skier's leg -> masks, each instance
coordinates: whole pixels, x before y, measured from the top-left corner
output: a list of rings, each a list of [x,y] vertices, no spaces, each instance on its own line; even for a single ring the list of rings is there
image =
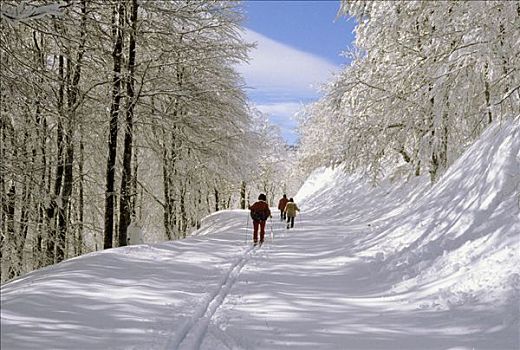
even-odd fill
[[[262,244],[264,242],[265,230],[266,221],[261,221],[260,224],[260,244]]]
[[[257,244],[258,240],[258,234],[259,222],[255,220],[253,222],[254,233],[253,234],[253,241],[255,245]]]

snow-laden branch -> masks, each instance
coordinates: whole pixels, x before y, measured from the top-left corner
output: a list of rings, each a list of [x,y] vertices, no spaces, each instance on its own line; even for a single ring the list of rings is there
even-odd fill
[[[26,1],[22,1],[18,6],[16,6],[5,4],[1,6],[0,13],[2,20],[7,20],[8,22],[12,22],[32,20],[39,19],[46,16],[59,16],[63,13],[62,10],[69,5],[65,4],[67,3],[62,2],[38,6],[30,4]]]

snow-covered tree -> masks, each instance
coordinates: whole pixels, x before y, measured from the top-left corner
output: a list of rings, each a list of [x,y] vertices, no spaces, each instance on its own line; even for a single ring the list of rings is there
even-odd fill
[[[19,1],[3,1],[0,34],[2,97],[0,133],[1,241],[2,281],[21,273],[89,251],[127,244],[126,228],[131,224],[143,231],[146,242],[184,237],[200,225],[201,218],[216,210],[239,206],[242,184],[252,178],[252,164],[259,164],[260,150],[250,136],[254,134],[253,114],[248,105],[241,78],[235,70],[236,63],[246,59],[250,45],[241,39],[242,8],[238,2],[220,1],[153,1],[119,0],[110,2],[81,0],[61,3],[44,1],[38,3],[38,10],[28,3],[21,5]]]
[[[308,109],[302,124],[302,158],[311,166],[329,164],[345,163],[349,169],[362,169],[378,179],[392,163],[407,163],[410,175],[428,172],[433,182],[480,133],[486,125],[493,121],[518,115],[520,102],[519,41],[520,6],[518,2],[484,1],[435,2],[405,1],[382,2],[376,1],[342,1],[340,14],[355,17],[359,24],[356,29],[356,48],[348,52],[353,62],[325,87],[324,98]]]

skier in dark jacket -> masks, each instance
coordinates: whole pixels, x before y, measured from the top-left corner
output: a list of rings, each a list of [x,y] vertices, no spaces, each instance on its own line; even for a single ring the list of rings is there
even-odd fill
[[[253,219],[253,226],[254,230],[253,235],[253,239],[254,245],[258,245],[258,230],[260,227],[260,245],[264,242],[266,220],[271,216],[270,208],[266,201],[266,194],[260,194],[257,201],[253,205],[249,206],[251,218]]]
[[[278,207],[279,211],[280,209],[281,221],[285,221],[286,219],[286,217],[285,208],[289,200],[288,199],[285,193],[282,198],[279,200]]]

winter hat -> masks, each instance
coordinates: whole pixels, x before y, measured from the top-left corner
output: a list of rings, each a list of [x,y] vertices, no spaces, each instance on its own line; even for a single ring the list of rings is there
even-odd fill
[[[266,195],[262,193],[261,193],[258,198],[258,200],[261,200],[266,201]]]

